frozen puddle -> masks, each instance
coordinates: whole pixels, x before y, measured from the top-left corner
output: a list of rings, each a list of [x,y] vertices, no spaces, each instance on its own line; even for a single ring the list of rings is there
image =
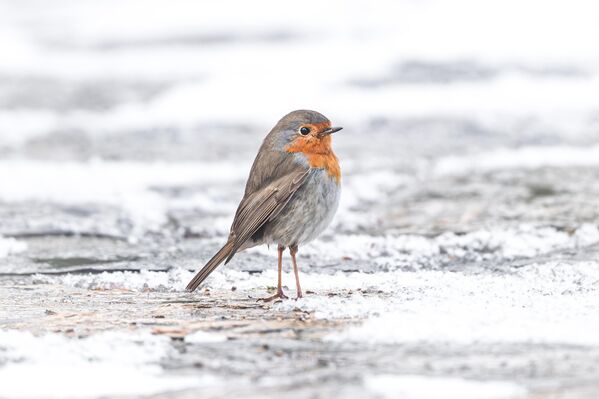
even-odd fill
[[[80,339],[66,337],[59,334],[48,334],[37,337],[28,332],[14,331],[0,331],[0,397],[13,398],[82,398],[135,395],[149,395],[169,391],[214,385],[218,382],[215,377],[191,375],[187,376],[170,375],[160,366],[160,362],[171,355],[172,347],[167,337],[141,333],[107,332]]]

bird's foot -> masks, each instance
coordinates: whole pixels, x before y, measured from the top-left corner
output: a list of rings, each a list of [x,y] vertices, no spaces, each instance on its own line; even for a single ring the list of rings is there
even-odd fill
[[[288,299],[288,298],[281,289],[275,294],[273,295],[268,297],[262,298],[257,299],[257,301],[268,302],[274,301],[278,299]]]

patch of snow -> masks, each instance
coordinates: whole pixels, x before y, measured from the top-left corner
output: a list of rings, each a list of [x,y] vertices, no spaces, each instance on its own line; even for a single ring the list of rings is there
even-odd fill
[[[511,149],[500,149],[464,156],[449,156],[438,160],[434,167],[434,172],[439,175],[460,175],[475,172],[479,173],[498,170],[515,169],[536,169],[544,167],[592,167],[599,166],[599,145],[583,147],[562,146],[545,146],[523,147]]]
[[[7,255],[23,252],[27,249],[27,245],[25,242],[19,241],[13,238],[5,238],[0,235],[0,259],[9,256]]]
[[[85,338],[69,338],[59,334],[51,334],[36,336],[28,332],[14,331],[0,331],[0,381],[0,397],[21,398],[93,398],[113,396],[151,395],[171,390],[178,390],[215,384],[215,378],[210,376],[169,376],[160,365],[160,361],[170,355],[174,350],[171,346],[169,338],[142,333],[105,332]]]
[[[482,261],[502,259],[528,258],[548,253],[556,250],[582,247],[599,242],[599,227],[589,224],[583,224],[572,234],[549,227],[538,227],[526,224],[511,228],[498,228],[479,230],[460,235],[448,232],[432,238],[412,235],[390,235],[379,237],[364,235],[343,235],[337,234],[330,240],[317,240],[302,248],[300,255],[337,260],[348,257],[355,260],[364,260],[391,269],[399,267],[426,268],[444,259],[475,261]],[[261,253],[266,254],[264,249],[260,248]]]
[[[104,272],[97,274],[68,274],[60,276],[42,275],[34,275],[34,282],[45,284],[61,284],[72,287],[87,289],[100,289],[104,290],[117,289],[122,289],[140,292],[153,291],[163,292],[178,291],[183,291],[188,281],[193,277],[193,273],[183,269],[175,268],[167,272],[143,270],[136,272],[121,271],[117,272]]]
[[[227,340],[226,336],[221,334],[210,333],[202,331],[197,331],[186,336],[185,337],[185,342],[188,343],[195,344],[214,343],[223,342]]]
[[[369,310],[370,315],[380,315],[366,321],[360,326],[352,327],[342,333],[330,336],[331,340],[366,342],[373,344],[415,342],[454,342],[467,344],[477,342],[515,342],[554,343],[599,346],[599,337],[595,332],[599,327],[599,264],[595,262],[549,262],[542,264],[535,264],[516,269],[512,273],[494,274],[473,274],[427,271],[381,274],[380,288],[385,292],[391,293],[383,307],[372,306]],[[303,308],[314,310],[315,304],[306,303]]]
[[[166,163],[160,162],[150,163],[126,161],[121,162],[97,160],[85,163],[65,162],[49,162],[26,160],[0,160],[0,179],[2,186],[0,193],[0,200],[9,201],[45,201],[63,204],[104,204],[121,208],[136,223],[136,227],[142,229],[156,229],[167,220],[167,211],[178,206],[176,199],[171,201],[152,189],[162,185],[167,187],[183,185],[216,184],[234,181],[243,181],[247,172],[230,163]],[[223,202],[206,194],[203,201],[197,201],[198,206]],[[193,206],[188,202],[183,202],[181,206]]]
[[[0,147],[18,147],[29,140],[43,135],[48,133],[48,128],[57,125],[58,117],[49,111],[29,110],[24,109],[16,110],[4,110],[0,109]],[[0,43],[0,48],[4,48]]]
[[[446,377],[435,377],[415,375],[389,375],[368,376],[364,378],[364,385],[371,392],[384,398],[421,399],[437,399],[441,397],[467,399],[515,399],[527,397],[527,390],[523,387],[512,382],[494,381],[478,381]]]
[[[369,294],[365,294],[361,292],[355,292],[348,296],[343,290],[343,285],[336,286],[334,282],[328,280],[327,291],[331,292],[330,296],[325,293],[320,294],[316,289],[317,294],[313,295],[309,294],[298,300],[288,300],[274,304],[278,310],[291,311],[298,309],[313,313],[316,318],[323,320],[356,319],[357,320],[366,318],[375,317],[387,311],[393,309],[396,299],[388,295],[378,294],[380,290],[381,286],[376,287],[375,291]],[[302,284],[305,289],[313,290],[313,286],[309,283],[318,278],[314,274],[312,278],[306,279],[302,278]],[[295,298],[295,292],[293,288],[286,293],[291,298]],[[386,276],[386,273],[382,273],[379,277],[384,278],[390,278],[395,281],[396,276]],[[360,285],[360,281],[355,281],[353,285]]]

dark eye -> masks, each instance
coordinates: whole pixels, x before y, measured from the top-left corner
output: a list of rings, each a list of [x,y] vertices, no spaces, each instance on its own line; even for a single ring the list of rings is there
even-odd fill
[[[310,133],[310,128],[306,127],[301,127],[299,132],[300,132],[301,135],[306,135]]]

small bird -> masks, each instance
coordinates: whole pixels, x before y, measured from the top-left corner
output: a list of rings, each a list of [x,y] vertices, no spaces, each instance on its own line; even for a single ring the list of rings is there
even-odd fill
[[[331,147],[332,139],[331,134],[340,131],[342,127],[331,127],[331,122],[320,113],[308,110],[296,110],[283,117],[265,138],[251,168],[243,197],[237,209],[226,244],[213,256],[188,284],[187,290],[194,291],[223,261],[226,265],[238,251],[263,244],[277,244],[278,256],[278,281],[276,294],[263,300],[268,301],[280,298],[287,298],[282,289],[282,258],[284,250],[289,247],[296,281],[297,298],[301,298],[302,294],[296,257],[298,247],[315,239],[330,223],[337,209],[340,196],[341,171],[338,160]]]

